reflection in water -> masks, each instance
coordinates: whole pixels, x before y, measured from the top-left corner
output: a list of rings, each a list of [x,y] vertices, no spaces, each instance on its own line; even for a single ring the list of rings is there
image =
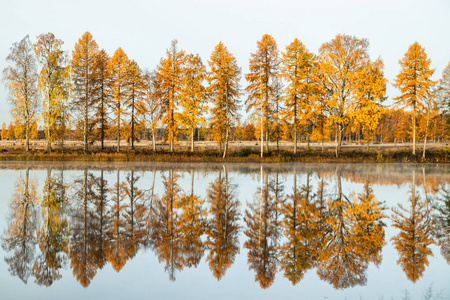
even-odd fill
[[[209,219],[205,230],[207,237],[205,244],[209,252],[206,260],[213,275],[218,281],[224,276],[228,268],[232,265],[239,250],[238,232],[240,228],[238,224],[239,216],[239,202],[236,196],[236,185],[231,183],[228,179],[228,172],[224,165],[224,175],[220,170],[217,179],[212,182],[207,191],[207,198],[210,205],[209,212]]]
[[[245,212],[245,220],[247,227],[244,233],[248,238],[243,247],[248,249],[248,258],[249,268],[256,272],[255,280],[259,282],[262,288],[267,288],[273,283],[277,267],[277,243],[278,239],[277,222],[277,205],[274,186],[268,182],[268,172],[264,176],[263,167],[261,167],[260,177],[261,185],[255,196],[255,202],[248,204],[248,208]]]
[[[15,185],[15,189],[10,204],[10,210],[7,233],[2,238],[2,248],[8,253],[5,257],[5,261],[9,266],[9,270],[11,275],[19,277],[26,284],[31,273],[32,267],[35,257],[35,246],[37,241],[36,237],[37,221],[37,206],[39,202],[37,194],[37,184],[34,180],[30,179],[28,167],[25,171],[25,178],[21,173]]]
[[[433,229],[433,224],[429,215],[429,205],[422,200],[420,196],[416,194],[415,177],[414,170],[412,186],[410,191],[411,195],[409,199],[410,209],[398,203],[398,208],[393,208],[394,215],[392,216],[393,226],[401,231],[392,240],[399,254],[399,258],[398,262],[409,280],[416,282],[423,274],[425,267],[429,265],[428,256],[433,254],[428,245],[435,243],[431,237]]]
[[[447,263],[450,264],[450,188],[447,184],[447,186],[442,186],[440,190],[440,196],[437,200],[435,212],[435,235],[438,241],[441,251],[442,256],[446,259]]]
[[[68,199],[66,191],[67,186],[64,182],[64,175],[61,170],[57,175],[52,176],[52,171],[48,168],[47,177],[44,186],[43,196],[41,205],[42,209],[42,220],[41,225],[37,231],[37,236],[40,252],[33,266],[32,274],[35,278],[36,283],[40,285],[50,286],[55,280],[59,280],[62,277],[58,271],[65,266],[68,252],[69,232],[69,227],[65,211],[68,206]]]
[[[40,201],[36,181],[32,179],[28,168],[21,172],[11,199],[7,229],[1,237],[9,272],[26,283],[31,274],[37,284],[49,286],[62,277],[61,269],[69,265],[76,280],[84,287],[88,287],[98,271],[108,263],[118,272],[143,248],[152,249],[172,281],[185,268],[197,267],[204,258],[215,278],[220,281],[232,265],[240,249],[239,240],[240,232],[244,234],[243,248],[247,250],[247,262],[260,286],[265,289],[272,285],[278,271],[294,285],[300,282],[308,271],[316,269],[319,278],[340,289],[367,284],[367,268],[372,262],[376,267],[382,263],[382,249],[385,245],[385,208],[374,195],[372,177],[356,176],[362,188],[360,193],[343,193],[343,179],[354,180],[355,174],[345,176],[341,168],[335,167],[333,172],[297,171],[285,172],[266,166],[253,171],[259,186],[252,191],[253,199],[237,199],[237,188],[226,167],[222,166],[211,174],[210,183],[202,186],[196,183],[194,169],[185,170],[173,167],[148,172],[109,170],[91,170],[86,167],[74,177],[66,176],[66,171],[48,169]],[[428,180],[423,169],[422,185],[424,194],[423,201],[417,190],[414,171],[408,206],[399,205],[392,210],[391,220],[396,233],[392,241],[399,254],[398,263],[410,281],[415,282],[421,277],[432,253],[430,244],[438,244],[445,259],[450,263],[450,189],[447,183],[436,189],[436,179]],[[150,182],[141,179],[147,174],[151,176]],[[190,182],[184,190],[182,184],[183,180]],[[157,189],[159,185],[163,188],[159,194]],[[241,209],[245,212],[241,221]]]

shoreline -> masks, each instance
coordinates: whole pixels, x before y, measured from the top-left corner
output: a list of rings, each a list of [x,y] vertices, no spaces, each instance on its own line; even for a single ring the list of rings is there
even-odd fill
[[[260,159],[260,152],[251,148],[232,149],[224,160],[217,150],[210,149],[202,150],[198,150],[194,152],[179,150],[172,153],[164,150],[160,150],[156,152],[147,149],[125,150],[119,153],[111,151],[94,152],[86,154],[79,150],[66,150],[62,153],[56,150],[50,153],[40,150],[31,150],[29,153],[23,150],[15,149],[2,150],[0,154],[0,161],[99,161],[122,162],[211,162],[222,163],[226,162],[235,163],[288,163],[292,162],[315,163],[450,163],[450,149],[446,147],[442,148],[431,148],[427,150],[425,159],[422,158],[422,152],[420,148],[417,149],[416,155],[412,155],[410,150],[406,149],[398,149],[391,148],[375,150],[375,149],[366,150],[342,149],[337,158],[333,149],[328,149],[323,153],[319,150],[313,150],[299,149],[298,154],[293,154],[293,152],[288,150],[273,150],[266,153],[264,157]]]

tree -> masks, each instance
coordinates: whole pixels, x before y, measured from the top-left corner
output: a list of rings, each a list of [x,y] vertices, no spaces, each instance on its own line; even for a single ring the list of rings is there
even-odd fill
[[[182,89],[180,97],[183,110],[181,117],[182,124],[189,130],[191,142],[191,152],[194,152],[194,137],[197,124],[205,120],[203,114],[207,111],[208,107],[206,103],[207,98],[206,89],[203,84],[206,78],[206,69],[199,55],[189,54],[186,58],[186,62],[183,76]]]
[[[148,118],[147,122],[149,123],[151,135],[152,135],[152,146],[154,153],[156,150],[156,127],[158,123],[161,116],[161,106],[160,108],[161,98],[160,100],[161,95],[160,82],[157,75],[156,71],[150,72],[144,72],[143,81],[143,99],[145,107],[146,115]]]
[[[126,102],[126,106],[131,110],[130,115],[130,131],[131,147],[134,151],[134,142],[137,137],[137,129],[141,124],[141,119],[145,113],[145,109],[144,104],[142,100],[143,87],[142,76],[142,72],[138,65],[135,61],[131,61],[128,68],[128,72],[129,88]]]
[[[212,106],[211,110],[213,138],[219,143],[220,154],[222,151],[222,146],[224,143],[223,158],[227,156],[228,143],[231,127],[238,117],[240,90],[239,80],[240,81],[241,70],[238,65],[236,59],[221,41],[214,49],[208,62],[210,69],[207,79],[209,83],[207,91],[211,98]]]
[[[328,97],[328,105],[332,120],[337,126],[337,130],[336,137],[337,141],[336,146],[336,158],[341,149],[342,135],[346,129],[350,122],[350,118],[349,113],[356,99],[354,91],[361,69],[364,68],[368,59],[368,48],[369,44],[366,39],[359,39],[355,37],[346,35],[337,35],[332,41],[323,44],[319,49],[320,81]]]
[[[72,98],[72,104],[74,108],[80,115],[83,121],[83,132],[84,152],[88,154],[88,141],[91,129],[92,111],[96,89],[97,70],[96,66],[99,54],[98,46],[92,36],[89,32],[85,32],[75,45],[72,55],[71,66],[72,70],[73,88],[74,94]]]
[[[276,77],[278,76],[279,54],[275,40],[272,36],[265,34],[260,41],[257,42],[257,51],[251,54],[249,65],[250,73],[246,74],[245,77],[249,84],[245,89],[248,94],[248,97],[245,103],[247,107],[247,113],[254,108],[256,115],[259,115],[261,132],[261,157],[263,157],[264,127],[265,124],[266,140],[266,152],[270,149],[268,143],[269,139],[269,120],[272,114],[275,90]]]
[[[15,138],[15,127],[13,123],[14,122],[10,122],[9,127],[8,125],[7,135],[7,139],[10,140],[14,140]]]
[[[10,102],[12,107],[11,112],[14,118],[25,131],[25,136],[26,142],[25,147],[26,151],[30,150],[29,142],[33,124],[38,120],[38,113],[40,104],[37,86],[37,64],[32,45],[27,34],[27,36],[18,43],[14,43],[11,48],[11,52],[5,60],[10,64],[3,69],[4,80],[7,82],[11,98]]]
[[[315,56],[310,52],[306,48],[297,38],[293,42],[286,47],[286,52],[282,52],[281,67],[281,74],[287,83],[286,89],[285,102],[286,107],[285,112],[286,120],[292,123],[294,131],[294,154],[297,154],[297,147],[298,131],[301,124],[304,127],[309,126],[308,122],[314,120],[310,114],[314,106],[312,100],[313,90],[315,83],[313,74],[315,67]]]
[[[128,76],[128,70],[130,62],[127,56],[121,48],[118,48],[115,52],[113,56],[108,62],[108,73],[110,77],[109,84],[109,92],[111,96],[111,100],[110,105],[114,115],[116,130],[117,148],[117,152],[120,152],[121,127],[125,121],[125,102],[127,99],[129,81]]]
[[[68,115],[67,112],[67,101],[69,94],[69,88],[70,66],[66,66],[66,55],[61,49],[63,41],[57,38],[51,33],[42,34],[37,37],[38,41],[33,45],[36,56],[42,67],[38,77],[38,88],[44,94],[43,109],[43,116],[46,133],[47,145],[47,152],[51,152],[51,142],[58,138],[64,139],[65,128]]]
[[[165,124],[169,134],[170,150],[173,153],[174,139],[177,133],[177,125],[179,117],[177,110],[178,104],[180,100],[180,96],[182,85],[184,66],[186,60],[186,56],[184,50],[179,50],[177,46],[178,42],[177,40],[173,40],[169,49],[166,50],[166,59],[162,58],[157,68],[157,75],[161,85],[161,107],[163,114],[163,124]]]
[[[0,138],[1,136],[1,140],[6,140],[7,138],[7,130],[6,123],[3,122],[2,125],[1,134]]]
[[[360,74],[358,74],[358,79],[355,86],[355,93],[357,101],[353,102],[353,107],[350,111],[349,114],[356,124],[360,126],[362,130],[365,134],[365,138],[367,142],[367,149],[368,151],[370,141],[378,125],[382,115],[381,103],[385,100],[386,85],[387,81],[384,77],[383,72],[384,65],[381,59],[378,59],[374,62],[368,61],[366,66],[360,70]]]
[[[429,90],[436,82],[432,81],[431,77],[436,69],[430,69],[431,60],[427,56],[423,47],[418,43],[416,42],[410,46],[404,56],[399,62],[401,70],[394,80],[393,86],[398,88],[402,94],[394,98],[395,104],[403,108],[410,108],[413,113],[413,148],[412,152],[415,156],[416,132],[416,113],[424,107],[424,103],[429,92]]]
[[[109,127],[107,116],[107,109],[110,104],[111,96],[108,89],[109,77],[108,65],[109,57],[105,50],[101,49],[103,50],[98,51],[95,62],[96,75],[94,84],[95,86],[93,98],[94,112],[94,116],[92,121],[92,125],[95,129],[94,130],[95,138],[92,140],[100,139],[101,143],[101,149],[104,150],[104,145],[105,133]]]

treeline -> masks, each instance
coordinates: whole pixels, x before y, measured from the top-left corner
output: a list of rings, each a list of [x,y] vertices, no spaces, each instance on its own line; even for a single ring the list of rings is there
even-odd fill
[[[51,33],[39,35],[33,45],[28,36],[13,45],[7,58],[8,66],[2,71],[10,92],[11,113],[14,121],[8,128],[3,123],[1,139],[24,138],[26,151],[30,150],[29,140],[38,137],[38,124],[42,124],[49,153],[53,142],[58,141],[62,144],[68,139],[82,140],[86,154],[90,149],[90,144],[98,140],[103,150],[105,139],[116,139],[119,153],[121,140],[126,140],[134,150],[135,141],[150,139],[155,152],[157,135],[174,151],[175,140],[185,137],[191,140],[191,151],[194,151],[194,140],[206,139],[218,142],[221,155],[226,158],[229,140],[250,140],[257,139],[261,141],[261,158],[269,149],[269,141],[292,140],[297,154],[297,140],[311,141],[335,141],[337,157],[343,140],[366,142],[368,147],[371,141],[386,142],[413,141],[413,155],[417,138],[424,141],[424,157],[427,139],[438,141],[448,139],[448,111],[450,96],[450,63],[445,69],[440,81],[430,80],[434,72],[424,49],[417,42],[411,45],[400,62],[401,68],[393,83],[402,93],[394,99],[394,107],[385,106],[387,81],[383,73],[384,65],[380,58],[374,61],[369,58],[368,40],[346,35],[338,35],[331,41],[322,45],[318,54],[311,53],[297,38],[280,53],[273,37],[267,34],[263,36],[249,60],[249,73],[244,76],[248,84],[243,90],[241,86],[241,69],[233,55],[221,41],[215,48],[205,65],[199,55],[185,53],[174,39],[154,71],[144,70],[120,48],[111,56],[99,47],[90,33],[86,32],[77,42],[70,55],[62,50],[63,42]],[[247,121],[240,120],[239,111],[243,105],[249,115]]]
[[[433,197],[424,172],[422,190],[416,189],[416,174],[413,169],[408,201],[394,205],[391,212],[375,195],[369,178],[362,180],[363,188],[359,194],[343,192],[345,178],[338,167],[332,175],[313,172],[282,174],[264,169],[252,174],[253,179],[262,183],[252,192],[254,200],[239,199],[234,176],[230,176],[226,167],[211,173],[212,179],[207,185],[205,197],[196,194],[194,169],[188,172],[173,169],[142,172],[112,170],[108,172],[101,170],[93,171],[86,168],[74,178],[67,176],[67,170],[48,170],[41,192],[28,167],[18,178],[11,198],[7,229],[0,239],[11,275],[19,277],[24,283],[33,278],[36,284],[48,286],[61,279],[63,266],[70,266],[74,277],[84,287],[88,286],[99,271],[109,264],[118,272],[142,250],[153,251],[172,281],[178,272],[206,263],[217,281],[222,279],[234,263],[242,245],[247,251],[248,268],[255,273],[255,280],[263,288],[271,287],[277,274],[282,275],[294,285],[302,281],[305,275],[315,269],[320,279],[340,289],[367,284],[367,270],[371,264],[379,266],[383,261],[382,251],[387,242],[385,234],[386,223],[397,232],[391,239],[399,257],[397,262],[409,280],[415,282],[420,279],[429,264],[428,257],[433,255],[432,244],[438,245],[443,257],[450,263],[450,243],[448,238],[450,209],[450,192],[448,184],[441,185]],[[146,183],[140,182],[141,176],[151,174],[151,179]],[[181,184],[181,177],[188,179],[187,188]],[[162,183],[162,188],[158,193],[154,182]]]

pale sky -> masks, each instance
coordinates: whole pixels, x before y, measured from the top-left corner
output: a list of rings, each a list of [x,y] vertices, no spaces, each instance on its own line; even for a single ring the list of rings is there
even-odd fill
[[[180,47],[188,53],[199,53],[205,64],[216,44],[221,40],[235,56],[244,74],[248,71],[249,54],[255,51],[257,41],[266,33],[271,34],[276,40],[281,51],[296,38],[300,39],[309,50],[317,54],[322,43],[330,41],[338,34],[347,34],[369,39],[370,54],[373,59],[381,56],[385,65],[385,76],[388,80],[388,98],[398,95],[398,91],[390,85],[400,69],[398,63],[410,45],[416,41],[421,44],[432,61],[431,67],[436,69],[434,79],[440,79],[443,68],[450,62],[450,0],[377,0],[373,1],[341,0],[314,1],[262,0],[255,1],[237,0],[216,1],[210,0],[192,0],[188,1],[174,0],[149,1],[123,0],[98,1],[90,0],[67,1],[59,0],[0,0],[0,70],[4,70],[6,57],[12,44],[19,41],[28,34],[33,43],[39,34],[50,32],[65,42],[63,47],[70,55],[75,43],[85,31],[90,31],[99,46],[112,55],[118,47],[122,47],[130,59],[136,60],[142,68],[154,69],[173,39],[178,39]],[[0,124],[10,120],[6,86],[2,83],[0,87]],[[246,81],[242,77],[241,86],[246,87]]]

